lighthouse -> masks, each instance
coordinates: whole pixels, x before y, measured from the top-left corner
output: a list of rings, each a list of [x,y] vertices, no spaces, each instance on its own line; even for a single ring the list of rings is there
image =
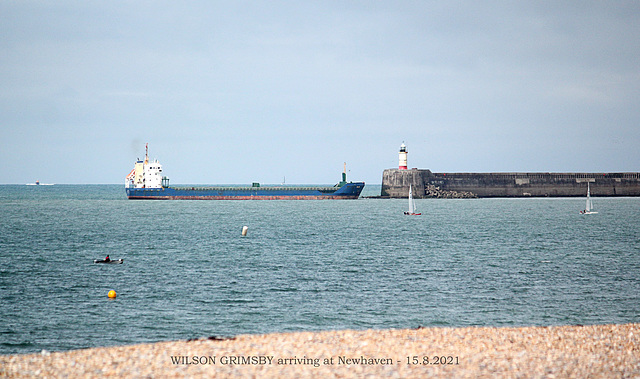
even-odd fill
[[[408,153],[406,149],[406,145],[403,142],[400,148],[399,155],[399,169],[402,170],[407,170],[407,155]]]

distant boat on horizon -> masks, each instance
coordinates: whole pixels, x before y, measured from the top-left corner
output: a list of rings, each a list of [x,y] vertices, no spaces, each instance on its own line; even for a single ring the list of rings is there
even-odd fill
[[[48,186],[55,185],[52,183],[40,183],[39,179],[38,181],[37,179],[35,183],[27,183],[26,185],[43,186]]]

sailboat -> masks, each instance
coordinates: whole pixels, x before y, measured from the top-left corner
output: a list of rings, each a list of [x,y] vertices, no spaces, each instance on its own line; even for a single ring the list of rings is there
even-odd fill
[[[582,214],[596,214],[599,212],[592,211],[593,207],[593,206],[590,194],[590,186],[588,182],[588,188],[587,192],[586,205],[584,210],[579,212]]]
[[[409,190],[409,195],[408,200],[409,198],[409,210],[404,212],[405,215],[421,215],[421,213],[416,213],[416,210],[414,200],[412,194],[412,189],[411,184]]]

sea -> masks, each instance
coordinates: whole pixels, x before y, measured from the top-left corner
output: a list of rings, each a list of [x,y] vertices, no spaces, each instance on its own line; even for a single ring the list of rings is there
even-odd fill
[[[400,199],[233,201],[159,201],[127,200],[122,185],[58,185],[46,186],[0,185],[0,354],[17,354],[199,338],[300,331],[479,326],[541,326],[640,322],[640,198],[592,198],[597,214],[581,215],[585,198],[416,199],[421,216],[404,216],[408,201]],[[94,264],[94,260],[107,257],[124,260],[123,264]],[[362,196],[380,195],[380,186],[367,185]],[[116,299],[107,298],[110,290],[117,291]],[[243,225],[248,227],[247,236],[242,236]]]

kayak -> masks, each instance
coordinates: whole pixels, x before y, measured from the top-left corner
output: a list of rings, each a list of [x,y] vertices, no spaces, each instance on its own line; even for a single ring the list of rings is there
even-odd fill
[[[111,260],[110,261],[100,260],[99,261],[98,259],[94,260],[94,263],[114,264],[121,264],[123,263],[123,259]]]

